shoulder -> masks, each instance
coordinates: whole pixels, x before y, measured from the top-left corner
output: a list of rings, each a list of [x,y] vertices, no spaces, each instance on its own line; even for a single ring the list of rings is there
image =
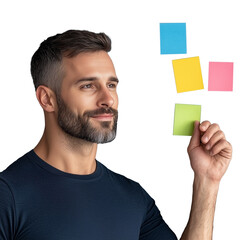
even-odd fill
[[[108,180],[109,181],[114,185],[114,188],[126,193],[126,192],[132,195],[134,195],[141,198],[141,199],[145,199],[146,197],[146,192],[138,182],[127,177],[121,174],[111,170],[102,164],[104,169],[105,169]]]
[[[5,169],[4,171],[0,172],[0,179],[11,188],[13,186],[21,186],[29,174],[31,174],[32,170],[32,164],[29,160],[28,156],[29,152],[28,152],[16,160]]]
[[[32,168],[31,163],[28,158],[28,153],[26,153],[11,164],[3,171],[0,174],[0,216],[0,236],[6,236],[6,239],[13,239],[16,229],[17,225],[18,207],[21,202],[21,197],[25,197],[27,191],[24,191],[26,184],[29,179],[29,174],[34,174]]]
[[[101,163],[100,163],[104,169],[109,178],[113,181],[117,183],[129,186],[133,186],[135,187],[139,186],[139,183],[125,176],[124,175],[111,170]]]
[[[1,178],[1,174],[0,176],[0,196],[1,194],[0,202],[5,201],[9,203],[10,201],[11,203],[14,198],[13,195],[12,190],[9,185],[7,181],[5,179]],[[3,205],[4,204],[0,204],[2,207]]]

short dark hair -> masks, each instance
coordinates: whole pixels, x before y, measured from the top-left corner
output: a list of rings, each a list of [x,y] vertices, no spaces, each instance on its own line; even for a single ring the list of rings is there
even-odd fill
[[[64,71],[62,67],[62,58],[66,57],[70,58],[84,52],[93,52],[102,50],[108,52],[111,50],[111,39],[104,33],[96,33],[84,30],[68,30],[68,31],[52,36],[48,38],[42,42],[37,50],[32,57],[31,62],[31,73],[33,80],[34,85],[36,90],[40,84],[48,87],[53,90],[57,94],[59,94],[61,87],[62,80],[64,76]]]

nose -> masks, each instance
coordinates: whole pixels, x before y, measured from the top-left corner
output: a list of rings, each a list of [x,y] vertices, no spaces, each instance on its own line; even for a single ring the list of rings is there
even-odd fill
[[[97,102],[97,106],[100,108],[108,108],[112,107],[114,103],[114,99],[111,92],[110,92],[108,88],[102,88],[100,92],[99,93],[98,101]]]

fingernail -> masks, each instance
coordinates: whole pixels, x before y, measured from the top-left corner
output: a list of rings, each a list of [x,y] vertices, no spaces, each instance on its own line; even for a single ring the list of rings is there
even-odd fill
[[[208,142],[208,136],[207,138],[206,136],[202,138],[202,142],[204,143]]]

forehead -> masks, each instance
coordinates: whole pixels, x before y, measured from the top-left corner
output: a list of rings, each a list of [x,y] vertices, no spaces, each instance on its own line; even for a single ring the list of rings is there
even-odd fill
[[[115,69],[112,61],[107,52],[103,51],[96,51],[98,52],[82,53],[81,53],[74,57],[70,58],[63,58],[63,65],[65,76],[65,81],[73,81],[77,79],[77,78],[86,77],[111,77],[116,76]]]

